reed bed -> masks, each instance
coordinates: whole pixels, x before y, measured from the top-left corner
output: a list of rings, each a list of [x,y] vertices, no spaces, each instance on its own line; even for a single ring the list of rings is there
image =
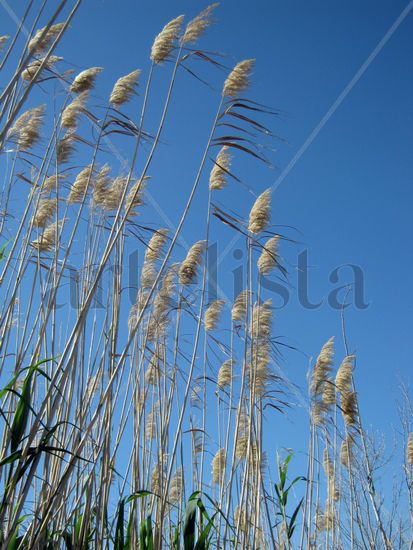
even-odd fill
[[[291,480],[291,454],[274,457],[271,422],[282,422],[290,404],[289,386],[278,367],[281,350],[274,334],[274,309],[262,277],[287,278],[282,252],[291,240],[278,232],[272,216],[271,189],[256,193],[243,215],[227,214],[221,207],[220,190],[242,184],[235,168],[242,155],[266,165],[262,144],[275,138],[269,128],[278,114],[249,95],[255,60],[246,58],[227,70],[220,56],[200,48],[218,6],[213,4],[189,21],[180,15],[162,27],[137,68],[132,58],[129,73],[114,78],[112,91],[101,106],[95,102],[103,67],[64,71],[58,45],[77,13],[80,1],[54,3],[50,19],[28,7],[22,21],[30,36],[0,37],[0,69],[11,76],[0,95],[0,161],[2,165],[0,283],[1,454],[1,548],[113,548],[117,549],[206,548],[412,548],[413,431],[407,397],[404,417],[405,459],[401,472],[407,512],[384,506],[376,476],[380,457],[363,425],[355,378],[356,357],[349,352],[336,364],[333,337],[328,340],[309,369],[309,431],[307,471]],[[157,193],[150,176],[174,102],[175,83],[195,60],[217,69],[221,82],[209,136],[200,146],[199,165],[182,200],[176,227],[156,226],[145,218],[146,190]],[[232,301],[225,297],[211,300],[208,290],[208,249],[214,224],[222,224],[240,234],[245,251],[245,288]],[[184,250],[178,244],[200,187],[208,189],[208,201],[198,213],[201,235]],[[156,76],[168,86],[155,131],[145,130]],[[130,267],[128,257],[138,247],[142,261]],[[121,163],[109,146],[113,139],[126,160]],[[39,106],[31,104],[40,86],[44,100]],[[131,268],[136,284],[129,288]]]

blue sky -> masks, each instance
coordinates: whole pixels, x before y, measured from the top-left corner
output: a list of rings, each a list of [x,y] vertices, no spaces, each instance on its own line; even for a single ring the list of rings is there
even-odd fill
[[[337,363],[344,356],[340,312],[327,304],[328,295],[335,287],[353,282],[351,269],[340,272],[340,284],[329,281],[331,271],[347,263],[362,268],[368,307],[362,310],[352,305],[345,311],[350,350],[357,352],[357,379],[361,409],[365,422],[386,433],[389,449],[393,441],[393,426],[398,425],[397,406],[400,382],[412,383],[410,353],[413,265],[410,242],[413,228],[412,216],[413,74],[411,68],[413,9],[392,35],[358,81],[283,179],[273,195],[273,224],[294,227],[287,232],[298,244],[284,244],[283,253],[292,285],[289,304],[276,313],[275,332],[302,353],[286,353],[283,368],[292,381],[304,389],[308,362],[332,334],[337,338]],[[274,184],[406,6],[407,2],[389,1],[304,2],[224,0],[216,12],[216,23],[202,40],[202,48],[226,54],[222,61],[229,69],[240,59],[254,57],[257,61],[249,97],[280,110],[282,115],[269,121],[281,140],[275,142],[274,170],[268,170],[237,154],[233,170],[258,193]],[[81,8],[58,52],[79,70],[92,66],[104,66],[95,100],[107,96],[116,78],[139,67],[147,74],[149,50],[154,37],[165,23],[182,12],[191,18],[207,4],[187,1],[115,1],[88,0]],[[180,74],[174,93],[174,104],[154,167],[150,191],[175,224],[179,218],[219,100],[220,88],[228,70],[219,71],[198,63],[197,70],[214,88],[205,87],[187,74]],[[305,412],[295,408],[288,415],[288,431],[280,420],[276,446],[305,450]],[[325,302],[315,310],[304,309],[297,299],[297,256],[307,248],[310,270],[309,294],[312,300]],[[220,205],[246,218],[254,198],[234,183],[219,196]],[[206,188],[199,191],[196,204],[183,233],[189,244],[204,236],[198,218],[204,215]],[[154,79],[153,109],[148,118],[149,131],[154,129],[166,81],[161,72]],[[231,271],[236,264],[231,252],[219,268],[219,281],[231,297]],[[1,34],[13,32],[13,23],[0,6]],[[216,224],[212,236],[228,242],[234,234]],[[18,13],[24,3],[19,0],[12,4]]]

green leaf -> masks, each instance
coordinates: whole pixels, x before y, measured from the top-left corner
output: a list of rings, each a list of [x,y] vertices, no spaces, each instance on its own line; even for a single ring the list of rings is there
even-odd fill
[[[194,550],[195,538],[195,534],[196,514],[198,507],[199,491],[195,491],[190,497],[187,503],[185,514],[183,530],[184,542],[184,550]]]
[[[117,517],[117,521],[115,533],[114,550],[124,550],[124,515],[125,499],[121,499],[119,503],[119,508]]]
[[[10,448],[13,454],[16,450],[24,435],[30,410],[31,409],[30,402],[33,373],[34,372],[30,371],[24,381],[22,391],[14,415],[11,431]]]

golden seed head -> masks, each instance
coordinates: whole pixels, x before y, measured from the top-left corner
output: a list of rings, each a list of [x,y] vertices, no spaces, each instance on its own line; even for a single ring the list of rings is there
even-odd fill
[[[354,441],[352,436],[348,435],[342,442],[340,449],[340,461],[342,465],[348,469],[352,463],[353,459],[353,449]]]
[[[337,391],[342,395],[347,392],[351,391],[352,376],[354,367],[355,356],[346,356],[340,366],[336,374],[335,383]]]
[[[81,72],[77,75],[72,84],[69,90],[74,93],[79,93],[84,92],[90,90],[94,87],[95,81],[98,74],[103,71],[103,67],[92,67]]]
[[[146,183],[149,179],[149,176],[145,176],[142,180],[137,181],[131,188],[125,200],[125,209],[128,213],[128,217],[133,217],[137,215],[136,208],[144,205],[144,192]],[[120,201],[121,196],[120,194],[119,201]],[[125,183],[127,181],[125,177]]]
[[[94,205],[99,207],[104,208],[105,203],[105,199],[108,193],[109,188],[112,184],[112,180],[109,176],[110,170],[111,170],[108,164],[105,164],[100,170],[96,176],[94,184],[93,195],[93,201]]]
[[[188,285],[194,282],[197,275],[198,269],[202,261],[202,256],[205,250],[206,241],[199,241],[190,248],[185,259],[182,263],[179,269],[179,280],[180,284],[184,285]]]
[[[310,391],[313,398],[317,398],[322,397],[326,381],[331,377],[334,353],[334,337],[332,337],[324,344],[318,357],[312,373],[310,385]]]
[[[357,399],[356,393],[352,391],[342,394],[341,401],[341,407],[344,420],[347,427],[355,426],[357,423],[358,412]]]
[[[56,240],[58,232],[58,224],[55,222],[47,227],[40,236],[40,237],[31,242],[31,245],[40,252],[46,252],[52,250],[56,244]]]
[[[22,71],[21,75],[21,79],[28,82],[32,81],[35,77],[38,70],[43,65],[43,70],[51,70],[55,64],[64,58],[51,55],[48,57],[47,61],[43,64],[45,58],[43,57],[34,60]],[[36,76],[39,77],[40,73]]]
[[[72,130],[76,129],[78,123],[78,119],[80,115],[84,109],[88,94],[88,91],[81,92],[63,111],[61,118],[61,127]]]
[[[42,51],[46,50],[54,39],[58,36],[61,31],[63,30],[65,23],[58,23],[50,26],[46,32],[46,27],[39,29],[31,40],[29,41],[28,48],[31,53]]]
[[[167,241],[168,231],[167,229],[159,229],[154,233],[149,242],[147,248],[145,252],[145,260],[152,261],[157,261],[161,257],[163,249]]]
[[[407,462],[409,465],[413,465],[413,432],[410,432],[408,436],[407,447]]]
[[[129,101],[136,92],[136,89],[141,71],[138,69],[118,79],[114,86],[110,96],[109,102],[113,105],[117,107]]]
[[[239,293],[234,302],[231,314],[233,321],[244,321],[246,317],[247,313],[248,298],[251,292],[247,290],[244,290]]]
[[[278,245],[280,237],[277,235],[270,238],[265,244],[261,254],[258,260],[257,265],[260,272],[264,275],[268,275],[272,269],[276,268],[279,264],[278,259]]]
[[[9,130],[7,135],[10,140],[16,143],[19,150],[25,151],[31,148],[40,138],[40,129],[44,116],[45,106],[43,105],[31,109],[20,116],[15,122],[11,129]]]
[[[4,36],[0,36],[0,53],[1,53],[5,45],[9,38],[9,36],[7,35],[2,35]]]
[[[213,482],[216,484],[221,484],[224,477],[225,477],[226,459],[226,450],[222,448],[217,451],[212,461],[212,472]]]
[[[255,59],[248,59],[238,63],[234,68],[227,78],[224,84],[223,91],[223,97],[237,97],[240,93],[245,91],[249,87],[250,83],[250,78]]]
[[[58,163],[65,163],[69,161],[70,157],[75,151],[75,135],[73,131],[69,130],[58,142],[56,146],[56,155]]]
[[[230,359],[223,363],[219,370],[218,374],[217,385],[219,389],[224,389],[230,385],[232,381],[233,371],[233,361]]]
[[[196,42],[205,31],[210,26],[211,22],[210,16],[213,11],[220,3],[215,3],[210,5],[205,9],[201,13],[188,23],[187,27],[181,40],[181,44],[184,45]]]
[[[219,322],[219,317],[225,302],[224,300],[216,300],[211,303],[209,307],[206,309],[204,317],[205,331],[211,331],[216,329]]]
[[[223,146],[219,152],[216,158],[215,163],[210,173],[209,186],[210,190],[220,190],[224,188],[227,184],[227,178],[231,163],[231,157],[228,146]]]
[[[169,22],[156,37],[152,46],[150,58],[156,64],[163,62],[168,58],[174,46],[174,42],[178,39],[181,31],[181,26],[185,17],[181,15]]]
[[[44,228],[54,215],[55,215],[57,206],[57,199],[43,199],[39,201],[33,220],[33,227]]]
[[[254,234],[258,234],[265,230],[269,224],[270,220],[271,198],[271,192],[269,188],[257,198],[250,212],[249,217],[249,221],[248,230]]]
[[[68,204],[79,203],[83,202],[88,190],[92,187],[93,183],[93,166],[94,165],[90,164],[81,171],[77,176],[71,188],[70,193],[68,199]]]

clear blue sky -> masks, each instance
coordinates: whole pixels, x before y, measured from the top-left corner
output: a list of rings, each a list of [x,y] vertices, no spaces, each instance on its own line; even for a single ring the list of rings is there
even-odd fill
[[[304,389],[308,357],[317,355],[322,344],[332,335],[337,335],[337,361],[343,357],[340,312],[328,306],[327,297],[336,285],[329,281],[329,274],[338,266],[351,263],[360,267],[364,275],[367,309],[347,308],[346,318],[350,350],[358,352],[357,377],[361,410],[366,422],[385,432],[390,449],[393,438],[393,425],[397,425],[397,403],[400,381],[412,383],[411,354],[413,261],[411,247],[413,223],[412,215],[413,77],[412,66],[413,10],[406,17],[277,188],[273,196],[273,223],[295,227],[289,234],[301,243],[285,245],[283,251],[293,287],[297,286],[296,266],[298,253],[307,248],[311,265],[309,293],[313,301],[325,300],[322,306],[310,311],[301,306],[292,287],[289,305],[276,313],[276,332],[303,353],[285,353],[284,369],[292,381]],[[216,12],[216,23],[202,40],[201,47],[226,54],[223,63],[230,68],[241,59],[253,57],[257,60],[250,97],[281,110],[284,115],[271,121],[272,127],[285,141],[276,142],[277,152],[271,157],[278,167],[270,172],[238,155],[232,167],[257,193],[274,184],[408,3],[399,1],[268,1],[224,0]],[[87,0],[82,7],[58,53],[80,69],[98,65],[106,68],[99,81],[98,94],[105,98],[118,77],[138,67],[147,73],[149,50],[154,37],[165,23],[181,12],[193,18],[207,3],[184,1]],[[220,87],[226,73],[198,64],[198,72],[214,86],[214,91],[182,73],[175,89],[175,105],[163,137],[164,144],[156,160],[150,191],[175,222],[179,217],[218,103]],[[295,410],[289,414],[289,429],[280,421],[275,444],[305,451],[305,411]],[[220,195],[220,204],[246,217],[254,197],[234,183]],[[197,205],[183,232],[189,244],[204,236],[198,219],[206,198],[206,189],[199,192]],[[238,264],[230,254],[219,269],[219,281],[231,297],[231,270]],[[11,33],[14,25],[0,6],[1,33]],[[154,97],[163,98],[165,79],[155,77]],[[212,232],[226,242],[234,235],[216,224]],[[351,271],[342,270],[340,284],[352,283]],[[23,4],[21,0],[12,3],[17,12]]]

